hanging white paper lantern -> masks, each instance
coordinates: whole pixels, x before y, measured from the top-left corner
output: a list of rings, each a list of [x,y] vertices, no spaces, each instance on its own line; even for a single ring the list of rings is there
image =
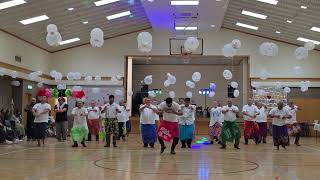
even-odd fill
[[[296,58],[296,59],[301,60],[307,59],[309,51],[308,53],[308,50],[304,47],[300,47],[296,49],[294,53]]]
[[[101,76],[100,75],[96,75],[95,77],[95,81],[101,81]]]
[[[234,94],[233,92],[234,97],[239,97],[240,94],[239,90],[234,90]]]
[[[56,70],[52,70],[50,73],[50,75],[53,79],[54,78],[57,72]]]
[[[174,91],[170,91],[169,93],[169,97],[173,99],[175,98],[175,92]]]
[[[57,71],[54,77],[54,78],[56,82],[61,81],[63,76],[62,73],[58,72]]]
[[[122,80],[122,76],[121,75],[117,75],[116,78],[119,82],[120,81]]]
[[[265,70],[261,70],[263,71],[260,71],[259,76],[260,79],[264,80],[268,79],[269,75],[269,72]]]
[[[222,52],[225,57],[234,57],[236,55],[237,51],[230,42],[229,44],[224,45],[223,49],[222,47]]]
[[[95,87],[91,89],[92,93],[94,94],[98,94],[100,92],[100,88],[96,87]]]
[[[64,84],[58,84],[57,87],[58,90],[61,90],[66,89],[66,85]]]
[[[293,68],[294,74],[297,75],[297,76],[302,74],[303,72],[303,70],[301,66],[296,66],[294,67]]]
[[[104,34],[102,30],[103,29],[97,28],[93,28],[95,29],[92,29],[90,34],[91,38],[99,39],[103,39],[104,38]]]
[[[152,43],[147,45],[138,44],[138,50],[143,53],[147,53],[151,52],[152,48]]]
[[[240,40],[238,39],[234,39],[231,44],[233,45],[231,46],[235,49],[240,49],[242,44]]]
[[[279,49],[277,45],[271,42],[265,42],[261,44],[259,50],[260,54],[264,56],[270,57],[274,57],[278,55]]]
[[[62,40],[61,34],[59,32],[55,32],[53,33],[48,33],[46,37],[46,42],[47,42],[49,46],[58,46],[59,44]]]
[[[148,94],[148,96],[153,98],[156,97],[156,93],[153,91],[149,91]]]
[[[188,37],[184,44],[185,51],[188,52],[195,52],[198,48],[200,44],[197,38],[195,37]]]
[[[57,26],[54,24],[49,24],[47,27],[47,33],[57,32],[58,30]]]
[[[211,98],[215,96],[215,92],[213,91],[212,90],[209,94],[209,98],[210,96]]]
[[[89,75],[85,77],[85,81],[92,81],[93,77]]]
[[[152,44],[152,35],[148,32],[142,32],[138,34],[137,40],[139,45],[142,44],[140,45],[146,46]]]
[[[192,98],[193,95],[192,92],[188,91],[187,93],[186,91],[186,97],[188,98]]]
[[[82,76],[81,73],[77,72],[75,72],[74,75],[74,79],[77,80],[81,80]]]
[[[95,48],[98,48],[102,47],[104,43],[104,39],[102,37],[101,39],[95,38],[91,38],[90,41],[91,46]]]
[[[67,79],[71,81],[74,80],[75,80],[75,73],[73,72],[69,72],[67,75]]]
[[[30,77],[28,78],[32,81],[35,81],[39,79],[39,75],[38,72],[31,72],[28,76]]]
[[[232,81],[230,85],[232,86],[230,87],[236,88],[234,89],[238,88],[238,83],[234,81]]]
[[[176,83],[176,77],[169,73],[167,73],[167,77],[170,84],[173,85]]]
[[[152,75],[149,75],[144,78],[144,83],[147,85],[151,85],[152,83]]]
[[[164,81],[164,86],[167,87],[171,86],[170,85],[170,82],[167,80]]]
[[[303,92],[307,92],[309,87],[300,87],[300,90]]]
[[[116,95],[118,96],[122,96],[123,95],[123,91],[119,89],[118,88],[115,92]]]
[[[201,73],[199,72],[194,72],[192,76],[192,80],[195,82],[199,82],[201,79]]]
[[[284,90],[285,93],[287,94],[291,92],[291,89],[289,87],[285,87]]]
[[[227,80],[233,79],[232,78],[233,76],[231,71],[229,70],[224,70],[223,73],[223,77]]]
[[[12,71],[10,74],[11,77],[15,79],[16,77],[17,79],[18,73],[17,71],[16,71]]]
[[[305,43],[304,46],[308,51],[313,50],[315,48],[315,44],[313,42],[309,41]]]

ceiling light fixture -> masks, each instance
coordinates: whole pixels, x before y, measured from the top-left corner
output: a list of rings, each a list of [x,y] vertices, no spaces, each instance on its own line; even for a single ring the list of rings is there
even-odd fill
[[[60,42],[59,45],[63,45],[75,42],[80,41],[80,38],[76,37],[78,38],[74,38],[66,40]]]
[[[261,19],[267,19],[268,16],[262,14],[251,12],[250,11],[242,10],[241,14],[253,17]]]
[[[307,42],[312,42],[317,45],[320,45],[320,42],[318,41],[305,38],[301,37],[298,37],[297,39],[298,41]]]
[[[217,26],[215,25],[211,25],[212,28],[215,28]]]
[[[26,2],[25,0],[10,0],[12,1],[8,1],[0,3],[0,10],[16,6],[23,4],[27,3]]]
[[[301,5],[301,9],[307,9],[307,6],[305,6]]]
[[[171,1],[171,5],[199,5],[199,1],[197,0],[189,0],[183,1],[179,0],[181,1]]]
[[[281,34],[281,32],[280,31],[276,31],[277,34]]]
[[[317,32],[320,32],[320,28],[318,27],[312,27],[310,30]]]
[[[257,1],[270,4],[275,5],[277,5],[279,1],[277,0],[257,0]]]
[[[236,25],[242,27],[250,29],[257,30],[260,28],[255,26],[254,26],[242,23],[238,22],[237,21]]]
[[[111,20],[119,18],[126,16],[130,16],[131,14],[131,12],[130,11],[127,11],[123,12],[112,15],[105,17],[109,20]]]
[[[96,6],[100,6],[104,5],[109,4],[120,1],[121,0],[102,0],[94,2]]]
[[[197,30],[197,27],[188,26],[190,27],[188,27],[179,26],[175,27],[175,30]]]
[[[50,18],[46,15],[42,15],[40,16],[39,16],[23,20],[20,21],[18,21],[24,25],[26,25],[42,21],[47,20]]]
[[[71,7],[72,8],[68,8],[67,10],[72,11],[75,9]]]
[[[84,24],[88,24],[88,21],[83,21],[85,22],[81,22]]]
[[[289,23],[292,23],[292,20],[288,20],[285,22]]]

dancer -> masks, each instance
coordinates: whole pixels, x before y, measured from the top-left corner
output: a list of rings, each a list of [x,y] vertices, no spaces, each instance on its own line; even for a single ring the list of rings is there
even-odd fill
[[[118,130],[117,113],[120,113],[120,106],[114,102],[114,95],[110,95],[109,97],[109,101],[106,105],[104,109],[103,108],[102,113],[106,112],[106,118],[104,124],[105,124],[106,140],[106,145],[103,147],[110,147],[111,137],[112,134],[113,136],[113,147],[117,147],[116,143],[118,132],[120,130]]]
[[[56,113],[56,119],[55,123],[56,129],[56,137],[60,143],[60,141],[65,141],[67,136],[68,124],[68,116],[67,118],[68,105],[69,104],[65,103],[65,99],[63,97],[59,97],[58,99],[58,103],[59,104],[55,105],[54,110]]]
[[[73,126],[71,130],[71,136],[74,143],[72,146],[73,147],[78,147],[78,142],[80,141],[83,147],[86,147],[85,140],[87,137],[89,132],[87,124],[87,118],[88,112],[86,108],[84,106],[84,100],[80,99],[77,99],[76,102],[76,106],[72,111],[71,113],[73,116],[74,117]]]
[[[174,102],[172,98],[168,97],[164,102],[160,103],[158,107],[159,111],[163,114],[163,119],[160,123],[160,125],[158,129],[158,138],[159,142],[161,145],[161,149],[160,153],[162,154],[166,148],[164,141],[171,142],[169,141],[173,140],[171,148],[171,154],[176,154],[175,149],[175,148],[179,141],[179,133],[178,116],[179,116],[183,115],[180,109],[180,105],[178,103]]]
[[[127,133],[126,130],[127,132],[127,127],[126,125],[129,120],[129,116],[128,112],[131,111],[127,108],[124,100],[121,100],[119,104],[120,106],[119,110],[120,112],[121,113],[117,113],[118,127],[119,127],[118,138],[117,138],[119,141],[121,137],[123,141],[127,140],[125,138]]]
[[[194,138],[194,133],[195,127],[194,123],[195,119],[195,114],[196,106],[192,105],[191,104],[190,98],[185,98],[184,101],[184,105],[181,106],[182,116],[179,117],[179,124],[180,138],[182,146],[181,148],[186,148],[186,143],[189,149],[190,147],[191,149],[191,144]]]
[[[253,139],[256,144],[258,144],[258,136],[259,128],[257,123],[256,122],[256,116],[259,115],[259,111],[257,107],[253,104],[253,100],[251,98],[249,99],[248,100],[248,104],[244,106],[243,107],[242,111],[244,119],[244,133],[245,145],[248,145],[248,141],[249,139]]]
[[[257,123],[259,127],[259,141],[257,142],[261,143],[261,140],[265,145],[266,141],[267,133],[268,129],[267,124],[267,118],[268,110],[266,106],[265,106],[260,102],[256,102],[257,107],[259,112],[259,115],[257,115],[256,120]]]
[[[288,131],[285,119],[289,119],[292,117],[289,112],[288,109],[284,108],[284,103],[281,101],[277,103],[277,107],[273,108],[269,113],[269,117],[272,118],[273,118],[272,123],[273,127],[272,131],[274,146],[276,146],[278,151],[280,144],[285,150],[288,143],[289,138],[288,135]]]
[[[221,139],[221,145],[222,145],[220,149],[226,149],[226,143],[227,141],[231,142],[235,141],[234,148],[236,149],[240,149],[239,146],[240,139],[241,135],[239,127],[235,121],[236,121],[236,117],[239,110],[237,106],[234,106],[231,99],[228,99],[227,101],[228,105],[224,106],[223,105],[222,112],[224,115],[224,120],[222,128]]]
[[[157,117],[157,111],[158,113],[157,107],[151,104],[151,100],[148,98],[144,98],[142,106],[141,104],[139,109],[140,113],[140,124],[141,128],[142,140],[144,144],[145,149],[146,147],[147,149],[148,145],[152,148],[154,148],[154,145],[157,139],[157,128],[156,121],[160,120]]]
[[[27,106],[24,110],[27,114],[26,132],[27,136],[27,141],[29,141],[33,139],[34,139],[34,122],[35,116],[33,114],[32,109],[36,103],[36,99],[32,97],[30,105]]]
[[[213,101],[213,106],[210,111],[210,119],[209,130],[209,134],[211,142],[211,144],[214,144],[214,141],[219,142],[217,143],[221,144],[220,138],[221,132],[222,123],[221,120],[222,112],[222,108],[220,107],[218,107],[218,103],[217,101]]]
[[[32,110],[34,117],[35,115],[34,124],[34,135],[39,147],[41,146],[40,140],[42,140],[43,147],[45,145],[46,131],[49,118],[49,112],[51,109],[50,103],[49,105],[47,102],[47,98],[44,93],[45,92],[39,91],[38,95],[41,102],[34,105],[33,109]]]
[[[292,116],[291,118],[286,120],[286,121],[288,128],[288,135],[295,135],[295,145],[300,146],[301,146],[299,142],[300,138],[301,129],[299,123],[298,125],[296,115],[297,111],[302,110],[291,101],[285,108],[289,110],[291,116]],[[290,141],[289,142],[290,144]]]
[[[90,107],[87,108],[88,112],[88,124],[89,128],[88,141],[91,141],[92,139],[92,135],[94,135],[97,142],[98,140],[99,142],[99,132],[101,127],[100,116],[101,115],[99,107],[96,106],[96,101],[92,100],[90,104]]]

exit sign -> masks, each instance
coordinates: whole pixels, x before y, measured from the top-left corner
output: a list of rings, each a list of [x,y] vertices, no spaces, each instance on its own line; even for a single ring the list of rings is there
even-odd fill
[[[34,89],[33,88],[33,86],[31,85],[27,85],[27,89],[30,90]]]

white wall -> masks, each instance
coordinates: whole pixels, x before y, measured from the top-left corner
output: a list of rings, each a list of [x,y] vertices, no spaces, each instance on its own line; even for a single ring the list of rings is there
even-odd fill
[[[300,77],[308,78],[313,77],[320,77],[320,73],[317,68],[320,67],[320,52],[316,51],[312,51],[306,61],[302,63],[295,59],[293,53],[297,46],[295,46],[279,42],[274,42],[279,45],[280,52],[278,56],[272,59],[269,59],[259,55],[258,49],[260,44],[265,41],[270,41],[270,40],[233,31],[224,29],[222,29],[218,32],[215,32],[199,35],[204,38],[204,55],[221,55],[221,49],[223,45],[230,42],[234,39],[237,38],[241,40],[243,45],[241,49],[238,53],[240,55],[250,55],[250,77],[258,77],[261,70],[265,67],[271,73],[271,77],[296,77],[291,70],[295,65],[301,65],[305,70],[303,74]],[[64,72],[74,71],[87,72],[94,74],[100,73],[103,75],[124,75],[124,55],[139,55],[136,40],[137,33],[132,34],[104,41],[105,45],[101,48],[93,48],[88,45],[55,53],[52,55],[53,65],[53,69],[54,69]],[[169,55],[169,39],[172,35],[169,33],[164,33],[158,32],[153,34],[153,50],[149,55]]]
[[[2,62],[21,67],[36,71],[37,70],[43,70],[43,71],[48,73],[50,70],[51,63],[50,58],[51,53],[45,51],[32,45],[27,43],[1,31],[0,32],[0,62]],[[22,57],[22,63],[19,63],[15,62],[15,56],[18,55]]]

